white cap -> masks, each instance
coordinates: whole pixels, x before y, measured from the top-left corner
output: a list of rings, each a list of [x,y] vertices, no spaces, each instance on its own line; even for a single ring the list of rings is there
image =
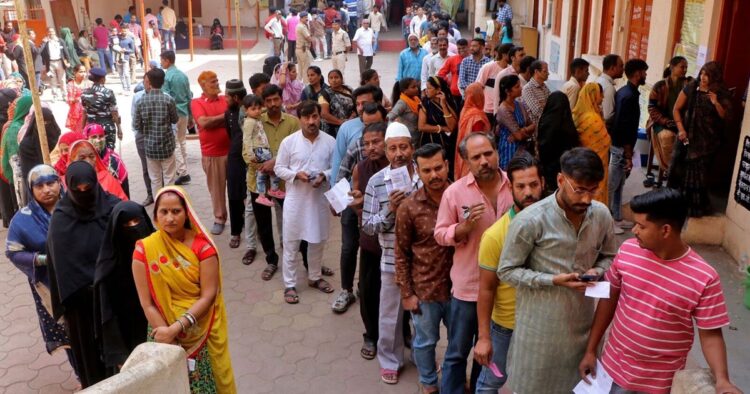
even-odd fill
[[[402,137],[411,138],[411,134],[406,125],[398,122],[393,122],[388,125],[385,135],[385,139],[386,143],[390,138],[397,138]]]

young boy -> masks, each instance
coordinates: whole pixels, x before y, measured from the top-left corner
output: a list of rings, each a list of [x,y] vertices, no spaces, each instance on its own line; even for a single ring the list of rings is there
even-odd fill
[[[272,159],[273,157],[267,137],[262,124],[259,120],[263,109],[263,102],[261,97],[254,95],[248,95],[243,100],[243,105],[246,111],[246,115],[243,127],[243,157],[248,166],[248,180],[252,180],[251,170],[254,174],[256,186],[256,190],[259,196],[255,202],[272,208],[275,204],[268,196],[283,200],[285,193],[279,189],[280,180],[277,176],[264,173],[257,169],[258,165]],[[270,178],[271,188],[267,193],[267,183]]]

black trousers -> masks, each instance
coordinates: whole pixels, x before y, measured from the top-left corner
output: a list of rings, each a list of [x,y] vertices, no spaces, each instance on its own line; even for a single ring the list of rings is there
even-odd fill
[[[233,236],[241,236],[244,225],[244,218],[245,204],[244,200],[229,199],[228,210],[229,210],[230,228],[230,234]]]
[[[359,247],[359,228],[358,217],[354,210],[349,207],[344,210],[341,215],[342,238],[340,262],[341,274],[341,283],[342,289],[352,291],[353,288],[357,262],[357,254]]]
[[[279,257],[275,249],[275,243],[273,237],[273,229],[272,208],[264,205],[258,204],[256,201],[259,196],[257,193],[250,193],[251,201],[253,208],[253,212],[257,225],[257,229],[260,240],[266,259],[267,264],[278,265]],[[308,243],[305,241],[301,241],[300,248],[300,252],[303,258],[303,263],[306,270],[308,266],[307,251]],[[282,206],[283,206],[283,200],[274,200]],[[231,216],[231,200],[230,202],[230,218]],[[243,216],[244,214],[244,205],[243,207]]]
[[[376,343],[379,336],[378,320],[379,322],[379,308],[381,281],[380,265],[381,253],[375,253],[362,249],[360,253],[360,260],[359,283],[358,283],[360,302],[360,313],[365,328],[364,339]]]
[[[287,40],[288,45],[287,56],[287,60],[292,63],[296,63],[297,62],[296,53],[295,54],[296,48],[296,41],[294,40]]]

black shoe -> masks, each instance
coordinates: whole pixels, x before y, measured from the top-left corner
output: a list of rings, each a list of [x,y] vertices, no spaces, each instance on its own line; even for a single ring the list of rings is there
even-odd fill
[[[150,205],[154,203],[154,200],[152,196],[150,194],[142,203],[141,205],[145,207]]]
[[[178,177],[175,182],[175,185],[186,185],[190,184],[191,180],[191,179],[190,175],[184,175]]]

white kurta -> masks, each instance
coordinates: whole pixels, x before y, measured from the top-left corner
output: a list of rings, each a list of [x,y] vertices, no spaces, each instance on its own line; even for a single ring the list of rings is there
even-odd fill
[[[298,131],[284,138],[280,145],[277,156],[274,169],[275,174],[286,182],[286,195],[283,208],[283,234],[284,240],[303,240],[313,243],[320,243],[328,239],[329,232],[329,222],[331,215],[328,203],[323,193],[328,189],[331,168],[331,160],[335,146],[335,138],[321,131],[313,143],[303,136],[302,130]],[[321,173],[325,174],[326,180],[317,188],[313,188],[311,184],[294,179],[299,171]]]

